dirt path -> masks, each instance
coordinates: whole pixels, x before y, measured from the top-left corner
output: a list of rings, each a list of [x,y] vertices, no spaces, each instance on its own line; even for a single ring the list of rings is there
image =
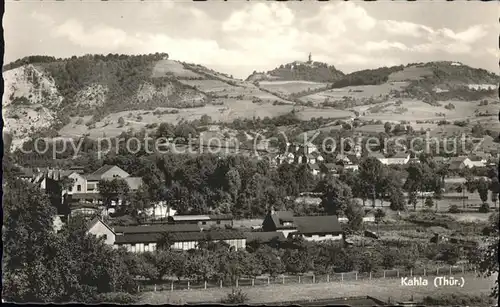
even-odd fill
[[[428,295],[433,295],[445,293],[457,293],[478,295],[482,293],[489,294],[496,277],[485,279],[467,274],[463,276],[466,284],[461,288],[451,286],[436,288],[433,283],[433,277],[429,277],[427,286],[406,286],[401,284],[401,279],[385,279],[323,283],[313,284],[274,285],[259,287],[242,287],[243,291],[248,295],[250,304],[315,299],[324,299],[340,297],[361,296],[371,296],[386,301],[390,298],[392,302],[397,301],[408,301],[412,294],[415,300],[419,300]],[[144,293],[141,298],[141,304],[166,304],[217,302],[232,291],[227,288],[219,289],[215,289],[151,292]]]

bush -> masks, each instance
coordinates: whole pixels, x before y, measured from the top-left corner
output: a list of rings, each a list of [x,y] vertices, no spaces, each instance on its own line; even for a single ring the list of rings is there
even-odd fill
[[[132,304],[137,302],[138,298],[134,295],[128,293],[118,292],[109,292],[111,293],[107,293],[99,294],[96,299],[96,302],[103,303],[109,303],[128,304]]]
[[[233,289],[231,294],[230,292],[226,297],[221,300],[221,303],[230,304],[242,304],[248,301],[248,297],[246,293],[245,293],[240,289],[236,289],[238,290]]]
[[[454,205],[450,206],[450,207],[448,211],[450,213],[460,213],[461,211],[458,207],[457,205]]]
[[[490,207],[487,203],[483,203],[479,208],[479,212],[482,213],[486,213],[490,212]]]
[[[424,297],[423,304],[432,306],[436,305],[449,306],[488,306],[493,304],[493,299],[485,295],[472,295],[452,293],[453,294],[442,294],[438,296],[433,297],[429,296]]]
[[[75,123],[75,124],[80,125],[84,124],[83,123],[83,118],[79,118]]]

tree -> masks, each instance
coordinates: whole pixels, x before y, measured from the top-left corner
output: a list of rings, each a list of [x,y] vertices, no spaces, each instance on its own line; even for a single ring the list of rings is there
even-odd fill
[[[362,207],[358,204],[353,201],[349,201],[347,205],[345,210],[345,214],[348,220],[348,226],[351,231],[358,231],[361,227],[363,221],[364,211]]]
[[[108,210],[111,205],[113,200],[122,200],[126,199],[127,195],[128,195],[129,189],[128,183],[124,180],[120,178],[115,178],[111,180],[104,179],[100,180],[97,185],[98,190],[103,202]]]
[[[373,157],[369,157],[361,162],[359,169],[359,178],[368,185],[370,186],[370,191],[372,195],[373,207],[375,207],[375,203],[377,188],[380,188],[382,181],[381,179],[383,175],[383,166],[379,160]]]
[[[425,201],[425,206],[429,208],[430,210],[434,205],[434,203],[432,199],[433,198],[427,197]]]
[[[391,130],[392,130],[392,126],[390,122],[386,122],[384,125],[384,130],[386,134],[390,134]]]
[[[18,302],[67,302],[74,301],[89,302],[101,293],[123,290],[128,292],[135,289],[134,282],[120,252],[105,244],[102,238],[87,234],[87,226],[84,220],[78,217],[73,219],[57,233],[53,232],[52,221],[54,211],[44,194],[39,190],[28,183],[15,180],[6,183],[4,191],[4,252],[3,275],[4,279],[3,296],[7,300]]]
[[[405,198],[402,189],[397,187],[395,187],[391,189],[389,193],[390,209],[394,211],[402,211],[406,209],[405,202]]]
[[[317,187],[315,191],[322,193],[321,201],[321,205],[324,210],[329,214],[335,214],[339,215],[343,214],[348,205],[352,198],[351,190],[349,186],[344,183],[339,181],[333,177],[329,177],[320,182]]]
[[[476,184],[476,188],[480,197],[481,201],[484,203],[487,201],[488,197],[489,190],[489,186],[485,179],[483,178],[482,178],[478,180]]]
[[[119,127],[123,127],[125,124],[125,119],[124,121],[123,117],[119,117],[118,121],[118,125]]]

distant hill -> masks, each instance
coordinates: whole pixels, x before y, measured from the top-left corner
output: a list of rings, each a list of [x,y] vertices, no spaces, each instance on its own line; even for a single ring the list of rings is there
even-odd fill
[[[320,62],[310,61],[312,62],[304,62],[297,61],[280,66],[270,71],[264,72],[253,72],[246,80],[251,82],[260,81],[291,81],[296,80],[331,83],[341,79],[344,75],[344,73],[336,69],[335,66]]]
[[[225,74],[217,72],[202,66],[170,60],[165,52],[146,55],[88,55],[63,59],[45,56],[30,56],[5,65],[3,71],[5,86],[2,103],[3,116],[6,129],[18,136],[25,136],[46,128],[57,130],[69,122],[69,117],[84,116],[93,116],[94,122],[109,114],[133,110],[153,110],[157,108],[192,108],[201,107],[211,102],[222,90],[225,97],[232,98],[232,92],[241,99],[247,94],[252,101],[252,95],[258,95],[260,90],[250,83],[234,79]],[[271,99],[280,99],[265,93]]]

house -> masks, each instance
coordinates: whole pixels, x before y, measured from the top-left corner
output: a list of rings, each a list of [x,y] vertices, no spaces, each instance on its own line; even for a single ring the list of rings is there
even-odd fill
[[[98,182],[101,180],[112,180],[116,178],[123,179],[129,187],[130,191],[136,191],[143,183],[141,177],[132,177],[125,171],[119,167],[114,165],[104,165],[93,173],[86,175],[77,170],[70,170],[66,176],[73,179],[73,185],[68,190],[63,192],[63,193],[68,195],[69,202],[88,202],[90,203],[99,202],[101,198],[98,189]]]
[[[340,240],[343,238],[343,231],[341,226],[336,215],[330,215],[328,216],[312,216],[294,217],[294,223],[296,226],[296,231],[291,234],[294,237],[301,237],[308,241]]]
[[[282,232],[285,238],[287,238],[289,233],[296,231],[296,227],[293,222],[294,218],[293,213],[289,211],[274,211],[274,209],[271,209],[266,216],[263,221],[262,226],[262,230],[265,232]]]
[[[99,238],[104,236],[104,242],[109,245],[113,245],[115,243],[116,235],[113,229],[104,222],[99,218],[95,218],[87,224],[87,232],[88,234],[92,234]]]
[[[276,163],[276,164],[281,165],[279,164],[287,163],[292,164],[294,161],[295,157],[293,153],[287,152],[289,153],[284,153],[276,156],[274,159]]]
[[[254,232],[247,232],[246,235],[246,242],[247,246],[252,244],[259,245],[263,244],[268,245],[275,248],[279,247],[280,243],[286,241],[286,239],[282,232],[265,232],[258,231]]]
[[[309,163],[308,165],[307,163],[307,166],[309,170],[313,176],[317,176],[320,172],[320,166],[317,164],[313,164]]]
[[[202,242],[211,242],[213,243],[223,241],[236,250],[245,249],[246,247],[246,236],[244,233],[237,231],[206,231],[202,232],[172,232],[170,238],[172,241],[172,249],[185,250],[200,248],[199,247]],[[161,233],[130,233],[116,236],[115,247],[124,247],[131,252],[144,252],[157,250],[157,243],[161,237]]]
[[[452,170],[460,170],[470,166],[468,165],[471,165],[471,162],[469,158],[465,156],[460,156],[456,157],[453,157],[449,159],[449,169]]]
[[[369,152],[368,155],[368,157],[371,157],[377,159],[383,164],[387,164],[387,159],[383,153],[379,152]]]
[[[233,227],[233,219],[232,215],[228,214],[222,214],[220,215],[174,215],[168,217],[168,221],[171,223],[196,224],[203,228],[209,228],[213,226],[228,227]]]
[[[476,154],[478,155],[473,155],[468,158],[469,159],[464,160],[464,162],[465,166],[469,168],[476,167],[483,167],[487,166],[488,161],[488,157],[485,156],[487,155]]]
[[[338,173],[342,166],[338,165],[334,163],[325,163],[320,165],[320,171],[324,174],[334,174]]]
[[[394,156],[385,158],[381,160],[382,163],[388,165],[403,165],[408,163],[410,159],[410,155],[409,153],[405,153],[399,152],[400,153],[396,153]]]
[[[439,156],[436,156],[431,159],[437,164],[444,164],[448,162],[448,158]]]

